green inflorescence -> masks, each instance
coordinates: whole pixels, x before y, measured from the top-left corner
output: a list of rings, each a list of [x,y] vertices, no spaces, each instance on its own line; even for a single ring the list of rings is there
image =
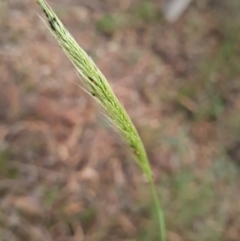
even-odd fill
[[[126,111],[117,98],[105,77],[85,51],[81,48],[61,22],[48,4],[43,0],[38,0],[38,2],[42,8],[48,20],[48,28],[56,39],[61,47],[64,51],[75,67],[81,78],[85,86],[94,98],[104,109],[107,117],[110,121],[117,129],[120,134],[131,149],[134,155],[136,160],[143,172],[147,177],[152,187],[153,195],[159,217],[161,236],[161,241],[165,241],[165,231],[163,213],[159,205],[155,189],[152,173],[147,155],[145,149],[136,129]]]

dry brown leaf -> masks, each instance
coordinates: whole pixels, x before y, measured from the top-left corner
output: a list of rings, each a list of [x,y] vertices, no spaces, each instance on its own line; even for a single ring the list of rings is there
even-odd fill
[[[170,241],[183,241],[182,237],[178,234],[174,232],[169,231],[168,233],[167,231],[167,240]]]
[[[32,196],[22,196],[20,197],[16,197],[12,199],[12,204],[17,208],[21,210],[30,214],[34,214],[36,215],[40,214],[42,210],[40,204],[37,199]]]
[[[66,208],[66,213],[70,215],[73,214],[78,213],[83,210],[83,208],[82,203],[78,202],[73,202],[69,204],[68,204]]]
[[[135,227],[128,217],[126,215],[122,214],[121,213],[118,219],[119,223],[125,232],[126,232],[131,235],[137,234],[136,233],[137,231]]]

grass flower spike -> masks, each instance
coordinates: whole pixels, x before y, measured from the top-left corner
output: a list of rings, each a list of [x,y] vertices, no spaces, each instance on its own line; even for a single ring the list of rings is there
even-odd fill
[[[92,60],[86,53],[77,43],[61,22],[48,4],[43,0],[38,0],[38,2],[42,8],[48,20],[48,28],[56,39],[61,47],[64,51],[75,67],[88,91],[103,108],[105,111],[106,115],[110,121],[117,129],[119,133],[131,149],[137,162],[151,184],[153,195],[159,219],[161,237],[161,241],[165,241],[165,229],[164,224],[163,211],[161,210],[154,184],[153,176],[147,156],[142,142],[135,127],[127,113],[115,95],[107,80]]]

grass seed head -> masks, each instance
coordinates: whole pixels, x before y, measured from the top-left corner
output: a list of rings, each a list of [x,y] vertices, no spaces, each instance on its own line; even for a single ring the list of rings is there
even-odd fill
[[[85,51],[80,47],[62,23],[48,4],[43,0],[38,0],[38,2],[46,16],[48,21],[48,28],[75,67],[88,91],[104,109],[109,120],[117,129],[120,134],[131,149],[137,161],[145,175],[146,175],[150,181],[152,178],[152,174],[147,157],[144,147],[135,127],[127,113],[117,98],[105,77]]]

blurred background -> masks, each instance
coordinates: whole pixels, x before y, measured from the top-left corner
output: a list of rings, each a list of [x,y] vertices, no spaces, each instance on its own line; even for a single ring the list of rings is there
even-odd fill
[[[240,0],[174,0],[120,0],[48,0],[50,4],[78,42],[96,62],[107,78],[136,125],[146,147],[154,173],[158,192],[166,215],[167,241],[236,241],[240,240],[240,96]],[[34,0],[9,0],[0,2],[0,197],[0,241],[128,241],[159,240],[158,229],[149,187],[128,149],[106,121],[92,98],[76,85],[81,83],[73,67],[35,12],[42,14],[41,10]]]

